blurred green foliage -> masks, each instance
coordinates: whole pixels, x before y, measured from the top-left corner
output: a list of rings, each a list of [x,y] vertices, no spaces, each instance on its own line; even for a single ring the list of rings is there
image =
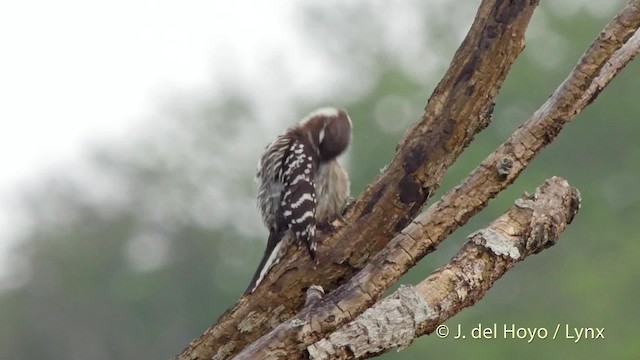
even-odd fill
[[[214,94],[204,99],[172,102],[128,144],[96,149],[89,159],[89,176],[75,176],[71,170],[42,181],[40,186],[25,191],[24,202],[31,225],[16,248],[16,284],[0,293],[0,359],[166,359],[180,351],[240,296],[263,250],[264,233],[254,207],[253,166],[264,144],[295,118],[271,125],[255,120],[266,117],[253,103],[250,89],[235,89],[225,94]],[[422,337],[407,349],[382,355],[387,359],[414,359],[436,354],[440,358],[536,359],[553,354],[557,358],[639,358],[637,311],[640,292],[637,282],[639,245],[635,223],[640,216],[640,193],[634,188],[640,179],[639,104],[637,99],[640,65],[632,62],[586,111],[578,116],[505,192],[405,276],[400,283],[416,283],[445,262],[462,246],[466,235],[500,215],[523,191],[532,191],[548,177],[560,175],[582,191],[583,208],[555,247],[524,261],[499,281],[482,301],[447,322],[448,326],[469,329],[479,324],[547,329],[551,335],[557,324],[604,328],[605,340],[539,340],[499,339],[483,340]],[[299,116],[319,104],[334,103],[347,107],[354,121],[354,142],[347,159],[356,195],[393,157],[395,146],[409,123],[416,120],[470,23],[477,4],[411,1],[390,9],[361,2],[345,5],[317,5],[300,10],[301,32],[338,66],[337,71],[352,74],[348,81],[361,87],[320,99],[297,99],[300,108],[288,111]],[[519,125],[553,92],[591,41],[624,2],[619,0],[596,5],[578,1],[543,4],[535,15],[527,39],[527,47],[512,70],[497,100],[493,123],[481,133],[449,171],[435,197],[454,186]],[[386,37],[393,15],[412,16],[420,36],[402,38]]]

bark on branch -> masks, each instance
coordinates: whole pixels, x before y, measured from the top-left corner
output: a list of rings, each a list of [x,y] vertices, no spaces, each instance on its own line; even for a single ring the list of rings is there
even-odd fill
[[[606,27],[569,76],[547,102],[519,129],[458,186],[423,213],[415,217],[427,198],[437,187],[445,171],[472,139],[489,121],[495,97],[511,65],[523,47],[524,30],[538,1],[517,1],[485,0],[480,6],[475,21],[446,74],[429,100],[424,116],[408,130],[398,146],[395,158],[385,171],[372,182],[345,215],[347,224],[326,235],[318,252],[320,264],[315,270],[304,251],[291,250],[284,261],[274,268],[254,294],[243,298],[202,335],[188,346],[176,359],[228,359],[283,321],[292,318],[246,350],[245,354],[280,356],[285,357],[300,353],[308,346],[354,318],[377,300],[385,289],[418,260],[430,251],[450,233],[484,207],[489,200],[511,183],[538,152],[556,137],[563,126],[585,107],[638,50],[625,52],[620,48],[636,30],[640,22],[639,0],[634,0]],[[321,285],[328,293],[368,263],[367,267],[349,282],[294,317],[305,301],[304,289],[311,284]],[[621,59],[616,63],[611,58],[616,50]],[[612,70],[605,70],[608,60]]]
[[[318,250],[319,265],[315,268],[304,251],[289,251],[285,260],[275,267],[254,293],[242,299],[220,317],[216,323],[178,355],[176,359],[227,359],[286,319],[292,317],[303,305],[305,287],[315,283],[329,292],[364,266],[368,260],[388,243],[391,238],[414,218],[430,194],[436,190],[445,171],[471,141],[474,135],[488,124],[493,106],[493,101],[515,59],[524,46],[524,33],[538,1],[517,1],[483,0],[473,24],[444,77],[430,98],[422,118],[408,130],[398,146],[395,158],[381,175],[368,186],[344,216],[348,223],[324,238]]]
[[[282,324],[243,351],[238,357],[247,359],[300,353],[308,346],[361,313],[377,300],[385,290],[421,258],[436,247],[449,234],[486,206],[487,202],[512,182],[539,151],[557,136],[565,123],[569,121],[589,103],[580,101],[600,74],[604,66],[635,32],[640,24],[640,0],[633,0],[609,23],[580,60],[569,76],[542,107],[502,145],[475,169],[462,184],[445,195],[404,229],[357,274],[348,282],[310,308],[306,308],[293,318]],[[598,94],[594,92],[588,99],[593,100]]]
[[[547,180],[533,195],[518,199],[508,211],[485,228],[470,235],[467,243],[449,263],[437,270],[416,286],[404,286],[366,311],[353,321],[324,339],[307,348],[311,359],[359,359],[368,358],[397,347],[401,349],[410,345],[414,338],[434,331],[436,327],[466,307],[473,305],[485,295],[495,281],[518,262],[555,244],[562,231],[572,220],[580,206],[580,193],[563,179],[555,177]]]

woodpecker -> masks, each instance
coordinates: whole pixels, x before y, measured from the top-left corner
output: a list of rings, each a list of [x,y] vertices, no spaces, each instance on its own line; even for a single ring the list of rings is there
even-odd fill
[[[264,278],[269,270],[283,258],[289,246],[295,243],[306,246],[311,258],[316,261],[315,253],[317,246],[315,235],[316,225],[330,221],[341,215],[350,194],[350,183],[347,173],[335,159],[349,147],[351,139],[351,120],[345,110],[334,108],[321,108],[309,114],[297,124],[290,127],[266,148],[259,161],[256,178],[259,185],[257,203],[263,221],[269,232],[267,246],[262,259],[245,293],[252,293]]]

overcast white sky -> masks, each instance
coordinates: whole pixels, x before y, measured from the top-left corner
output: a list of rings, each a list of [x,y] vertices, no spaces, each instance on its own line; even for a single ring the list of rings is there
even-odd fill
[[[40,177],[48,170],[77,164],[88,144],[131,135],[130,130],[157,107],[164,93],[195,90],[213,85],[215,76],[224,76],[222,63],[241,71],[248,79],[257,73],[262,60],[285,48],[297,46],[291,32],[294,1],[285,0],[257,1],[215,1],[199,0],[177,1],[150,1],[24,0],[1,3],[0,8],[0,160],[0,274],[7,261],[6,255],[12,236],[19,227],[19,219],[12,211],[15,196],[22,185]],[[290,60],[301,59],[304,49],[297,49]]]

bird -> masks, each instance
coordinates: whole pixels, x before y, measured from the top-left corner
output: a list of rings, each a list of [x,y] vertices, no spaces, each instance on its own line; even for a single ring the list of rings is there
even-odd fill
[[[346,110],[333,107],[324,107],[311,112],[296,124],[290,127],[266,147],[259,160],[256,178],[258,185],[257,205],[263,221],[269,232],[267,246],[257,269],[245,293],[253,293],[272,267],[281,261],[290,246],[296,244],[305,246],[312,260],[316,262],[317,241],[315,237],[316,225],[326,223],[341,216],[350,196],[350,181],[347,173],[336,158],[345,152],[351,142],[352,122]]]

